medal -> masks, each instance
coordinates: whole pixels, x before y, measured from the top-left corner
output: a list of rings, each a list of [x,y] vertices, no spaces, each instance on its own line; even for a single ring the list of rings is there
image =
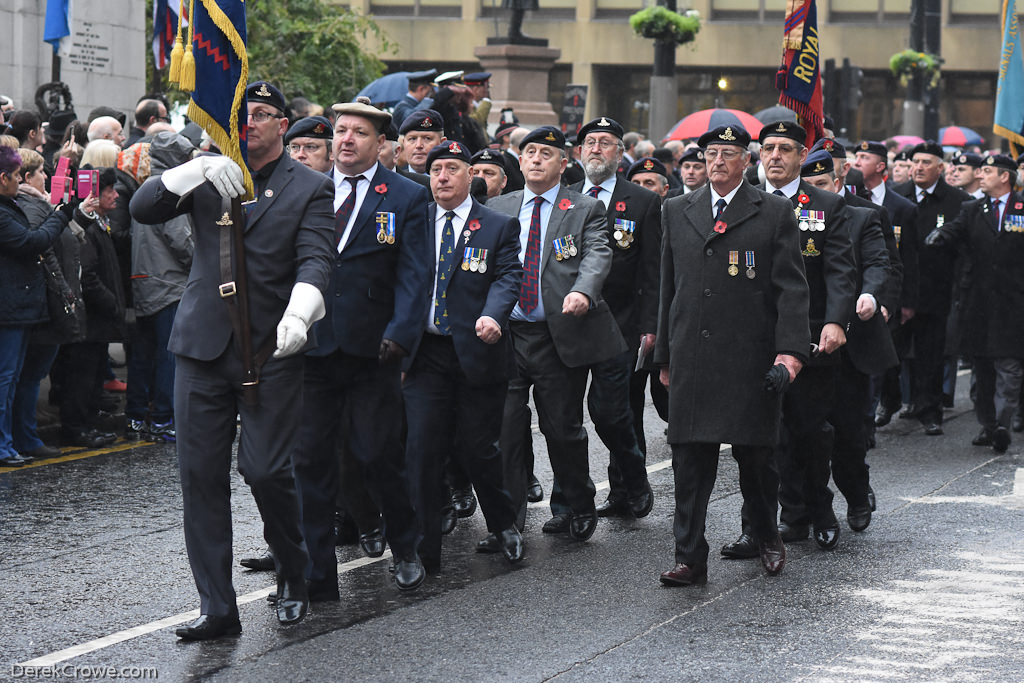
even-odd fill
[[[574,243],[572,235],[571,234],[565,236],[566,243],[569,245],[567,251],[569,257],[574,257],[579,253]]]
[[[474,256],[470,261],[469,266],[469,270],[472,272],[477,272],[479,269],[479,260]]]
[[[467,244],[469,239],[471,235],[471,233],[469,230],[465,230],[463,233],[464,240],[464,244]]]
[[[799,229],[802,231],[806,231],[809,229],[809,225],[807,221],[803,220],[802,219],[799,223]]]
[[[461,269],[464,271],[469,271],[470,269],[470,262],[464,259],[461,264]]]
[[[395,214],[390,212],[377,212],[375,218],[375,222],[378,226],[377,241],[382,244],[386,243],[390,245],[395,244],[396,240],[395,236],[396,224]]]
[[[386,243],[387,239],[387,237],[384,231],[380,230],[377,234],[377,241],[381,244],[382,244]]]
[[[623,234],[621,230],[616,230],[613,234],[614,238],[617,242],[621,242],[623,238]]]
[[[386,240],[387,244],[391,245],[395,244],[395,238],[394,234],[388,234],[386,238]]]
[[[480,252],[478,270],[479,273],[484,273],[487,269],[486,261],[487,253],[487,249],[481,249]]]
[[[746,271],[746,277],[749,279],[754,279],[756,275],[755,268],[755,253],[752,249],[745,252],[747,270]]]
[[[893,230],[895,242],[898,248],[900,243],[901,233],[901,226],[897,225],[893,225]]]
[[[735,276],[739,273],[738,264],[739,260],[738,251],[729,251],[728,256],[729,263],[728,272],[729,276]]]

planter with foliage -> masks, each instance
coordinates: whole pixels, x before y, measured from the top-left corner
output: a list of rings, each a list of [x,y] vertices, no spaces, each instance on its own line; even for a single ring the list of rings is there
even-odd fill
[[[655,5],[644,9],[632,15],[629,19],[630,25],[636,34],[643,37],[678,44],[684,44],[693,41],[701,26],[700,14],[694,10],[689,10],[683,14],[672,11],[663,6]]]
[[[892,56],[889,63],[891,72],[899,79],[901,85],[905,87],[909,84],[911,77],[920,76],[930,89],[937,87],[941,74],[941,68],[939,58],[931,54],[908,49],[897,53]]]

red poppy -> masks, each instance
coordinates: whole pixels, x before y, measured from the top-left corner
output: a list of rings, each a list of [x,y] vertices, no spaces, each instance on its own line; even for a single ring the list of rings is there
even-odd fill
[[[626,209],[626,205],[624,201],[620,201],[616,203],[615,210],[619,212],[624,212]]]
[[[559,203],[559,208],[564,211],[572,207],[572,204],[568,198],[563,198]]]
[[[374,187],[375,192],[382,195],[386,193],[388,189],[386,183],[382,183]]]
[[[714,227],[714,231],[721,234],[725,232],[727,228],[727,224],[723,221],[717,221]]]
[[[800,194],[798,197],[798,202],[801,204],[806,204],[810,201],[808,195],[804,194]]]
[[[474,219],[468,222],[467,227],[470,231],[475,231],[480,229],[481,225],[479,219]]]
[[[1024,208],[1024,203],[1018,202],[1016,204],[1015,202],[1014,208],[1017,210]]]

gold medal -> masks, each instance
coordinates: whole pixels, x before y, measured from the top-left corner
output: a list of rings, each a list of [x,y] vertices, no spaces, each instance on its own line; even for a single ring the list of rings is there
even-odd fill
[[[555,255],[556,261],[562,261],[563,259],[562,253],[557,251]]]
[[[738,274],[739,270],[737,266],[735,265],[730,265],[728,268],[728,272],[730,276],[735,276]]]
[[[380,230],[377,234],[377,241],[381,244],[382,244],[386,243],[387,239],[386,233],[382,230]]]
[[[395,244],[395,237],[393,234],[389,234],[388,236],[387,234],[386,240],[387,244],[391,245]]]
[[[468,261],[464,260],[463,260],[461,264],[461,269],[464,271],[469,271],[470,269],[470,265]]]

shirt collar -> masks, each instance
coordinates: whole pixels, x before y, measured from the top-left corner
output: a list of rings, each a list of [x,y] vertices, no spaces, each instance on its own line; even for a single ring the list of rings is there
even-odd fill
[[[786,198],[790,198],[798,192],[801,178],[798,176],[797,178],[791,181],[782,187],[776,188],[768,181],[766,181],[766,191],[773,195],[776,189],[782,191]]]
[[[539,195],[552,205],[554,204],[561,186],[558,182],[555,185]],[[527,187],[524,187],[523,203],[525,206],[528,202],[532,202],[537,195]]]
[[[871,190],[872,202],[878,205],[882,204],[885,195],[886,189],[885,183],[879,183],[876,187]]]
[[[927,194],[933,194],[938,184],[938,180],[929,187],[927,188],[922,188],[919,186],[915,185],[916,191],[916,196],[920,197],[923,192]]]
[[[472,195],[467,195],[466,199],[452,210],[455,212],[457,218],[464,222],[468,219],[468,216],[472,208]],[[443,222],[445,213],[448,211],[437,205],[436,210],[435,222]]]
[[[617,179],[617,174],[613,173],[611,177],[603,181],[599,185],[603,190],[613,194]],[[589,189],[596,185],[586,176],[582,190],[582,193],[586,194]]]
[[[283,152],[279,157],[267,163],[258,170],[254,170],[250,169],[251,176],[255,179],[268,179],[272,174],[280,162],[284,155]]]
[[[708,186],[710,190],[711,198],[711,203],[713,211],[719,199],[725,199],[727,206],[730,204],[744,181],[741,181],[736,187],[724,196],[719,195],[711,184],[709,182]]]
[[[362,175],[366,181],[370,182],[377,172],[379,162],[375,162],[370,168],[363,172],[355,175]],[[343,174],[335,166],[335,188],[341,187],[346,181],[345,179],[353,176]]]

